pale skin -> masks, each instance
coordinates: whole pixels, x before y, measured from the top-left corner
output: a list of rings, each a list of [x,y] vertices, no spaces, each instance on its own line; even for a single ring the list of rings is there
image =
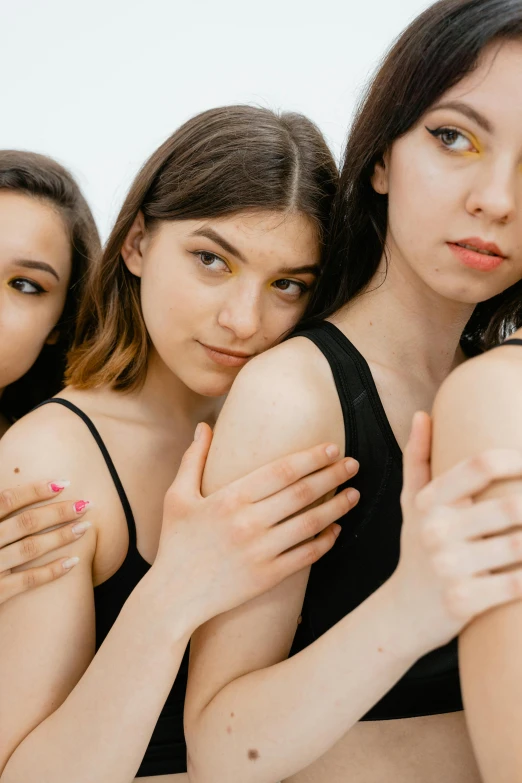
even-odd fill
[[[54,342],[56,335],[55,327],[65,304],[71,269],[71,255],[70,240],[62,217],[51,204],[17,192],[2,190],[0,197],[0,398],[5,387],[22,377],[32,366],[46,342]],[[27,567],[21,572],[14,572],[15,567],[31,562],[36,557],[77,540],[86,530],[79,521],[84,512],[77,512],[72,501],[53,504],[43,511],[24,512],[24,508],[56,497],[64,488],[60,480],[40,481],[20,487],[13,487],[19,469],[16,465],[0,491],[0,604],[21,593],[64,576],[75,563],[66,558],[59,558],[39,567]],[[0,438],[9,429],[9,422],[0,414]],[[56,526],[61,526],[52,532],[42,532]]]
[[[72,487],[63,489],[62,498],[73,500],[72,489],[91,504],[87,512],[92,526],[81,539],[58,552],[80,560],[67,578],[18,596],[0,607],[0,737],[0,780],[5,781],[129,783],[138,768],[192,632],[208,618],[267,589],[320,556],[335,543],[336,528],[331,524],[358,500],[344,492],[317,509],[294,516],[304,506],[326,495],[358,469],[354,460],[338,459],[339,447],[326,443],[273,465],[204,500],[200,494],[201,475],[211,439],[210,427],[239,368],[215,363],[201,344],[251,354],[263,352],[298,320],[306,302],[304,290],[313,282],[319,249],[314,230],[305,216],[274,213],[247,213],[212,221],[181,221],[162,224],[152,233],[145,231],[141,215],[137,217],[121,253],[130,270],[141,278],[142,310],[153,345],[145,382],[141,390],[123,395],[104,388],[89,392],[68,388],[60,395],[80,406],[95,422],[117,467],[135,515],[139,553],[153,566],[131,595],[99,651],[95,654],[93,589],[117,571],[128,549],[128,532],[121,504],[97,446],[82,421],[57,405],[42,407],[14,425],[0,443],[0,484],[12,479],[15,464],[23,481],[36,480],[44,471],[68,475]],[[155,780],[182,783],[186,775],[169,775]],[[180,463],[200,421],[199,436]],[[164,498],[177,471],[176,481]]]
[[[522,603],[516,602],[486,613],[468,626],[459,638],[459,660],[467,724],[484,783],[511,783],[521,778],[522,762],[519,739],[522,722],[522,682],[520,674],[520,659],[522,648]],[[506,345],[471,361],[448,379],[437,397],[434,414],[433,470],[438,474],[463,457],[479,449],[500,444],[522,450],[522,417],[518,394],[522,380],[522,351],[520,347]],[[499,532],[513,522],[505,513],[516,511],[517,531],[522,521],[522,509],[518,495],[522,487],[522,481],[500,481],[480,497],[499,499],[504,503],[496,517]],[[520,532],[513,541],[513,553],[520,557],[522,539]],[[512,336],[522,340],[522,329]],[[499,537],[499,553],[503,543]]]
[[[286,661],[301,609],[309,573],[298,574],[258,599],[208,623],[193,636],[186,713],[190,779],[198,783],[244,780],[265,783],[284,778],[295,783],[356,783],[418,782],[479,783],[479,774],[462,712],[379,722],[356,723],[420,656],[454,637],[486,604],[470,603],[471,597],[509,584],[503,600],[514,599],[521,584],[514,575],[475,577],[497,559],[496,544],[488,542],[485,556],[471,539],[452,540],[446,521],[449,513],[460,536],[466,531],[465,512],[456,509],[483,489],[477,486],[445,498],[431,493],[439,508],[429,522],[410,499],[429,479],[429,431],[421,416],[419,439],[414,449],[424,466],[410,469],[411,450],[406,454],[401,563],[390,581],[303,652]],[[382,266],[366,292],[330,319],[351,340],[367,360],[398,443],[404,449],[414,411],[430,411],[440,383],[464,360],[458,340],[476,302],[482,301],[514,284],[522,275],[521,155],[522,145],[521,83],[512,77],[522,68],[522,44],[510,43],[486,52],[476,71],[445,94],[440,102],[463,102],[464,108],[432,107],[418,124],[393,145],[374,173],[372,186],[389,197],[388,245],[391,259],[385,280]],[[238,377],[220,416],[204,479],[204,490],[210,492],[258,464],[319,439],[338,439],[343,430],[342,414],[328,364],[312,343],[301,336],[254,360]],[[474,235],[498,243],[507,259],[487,275],[460,263],[446,244]],[[487,475],[492,462],[470,462],[466,475]],[[512,534],[505,535],[504,564],[515,562]],[[458,133],[435,138],[426,129],[449,127]],[[448,560],[456,563],[457,575],[447,573],[442,565]],[[468,107],[489,120],[477,125]],[[519,519],[518,506],[507,512],[514,525]],[[471,510],[477,526],[481,512],[479,505]]]

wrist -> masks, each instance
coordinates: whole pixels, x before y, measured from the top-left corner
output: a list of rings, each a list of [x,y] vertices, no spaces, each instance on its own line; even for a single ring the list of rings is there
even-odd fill
[[[385,604],[383,616],[386,620],[386,625],[388,629],[389,639],[388,643],[392,652],[398,657],[411,662],[411,666],[432,648],[422,634],[419,624],[416,620],[409,601],[405,600],[404,593],[395,572],[379,589],[375,595],[380,594],[379,597]]]
[[[166,584],[153,565],[133,591],[127,603],[131,603],[136,611],[144,614],[147,618],[153,632],[165,642],[171,645],[182,643],[188,643],[192,634],[199,625],[190,607],[189,596],[182,590],[170,584]]]

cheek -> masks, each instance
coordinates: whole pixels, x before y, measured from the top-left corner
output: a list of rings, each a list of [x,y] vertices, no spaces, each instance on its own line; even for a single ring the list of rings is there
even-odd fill
[[[4,388],[24,375],[31,367],[38,357],[55,322],[48,319],[29,317],[34,314],[15,312],[8,312],[4,309],[0,316],[0,388]]]

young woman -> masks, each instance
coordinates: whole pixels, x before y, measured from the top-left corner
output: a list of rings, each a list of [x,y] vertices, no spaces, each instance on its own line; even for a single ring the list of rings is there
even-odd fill
[[[304,117],[247,107],[231,107],[204,112],[184,125],[153,154],[132,185],[100,262],[93,268],[80,309],[76,340],[70,358],[67,390],[15,424],[0,442],[0,484],[6,484],[17,467],[28,482],[49,474],[68,476],[93,526],[62,555],[80,559],[68,578],[20,596],[0,607],[0,780],[128,783],[132,778],[176,780],[187,777],[182,718],[188,658],[185,652],[192,630],[212,616],[262,592],[319,557],[333,544],[338,528],[330,523],[356,503],[357,493],[343,493],[315,510],[296,515],[304,505],[325,495],[357,471],[355,460],[340,459],[335,444],[318,446],[279,461],[205,500],[198,491],[212,424],[235,375],[248,359],[281,339],[302,315],[321,265],[322,245],[337,184],[336,165],[319,131]],[[162,524],[162,502],[199,421],[196,437],[167,496]],[[76,499],[67,487],[61,497]]]
[[[484,783],[509,783],[520,779],[522,774],[522,758],[519,739],[522,722],[522,681],[520,667],[522,648],[521,602],[517,602],[486,614],[467,628],[459,638],[459,661],[467,724]],[[433,468],[436,475],[459,459],[487,446],[512,447],[522,451],[522,414],[518,393],[522,380],[522,329],[518,328],[502,346],[472,360],[449,377],[438,394],[434,410]],[[513,537],[513,556],[518,559],[522,550],[520,527],[522,523],[521,480],[498,482],[483,496],[490,499],[490,512],[499,531],[516,521],[518,533]],[[507,312],[503,308],[493,323],[488,343],[498,344],[505,336],[505,328],[498,330],[497,326],[520,327],[522,298],[520,290]],[[503,559],[504,541],[497,539],[497,559]],[[517,198],[522,198],[522,175],[519,174]],[[518,159],[522,161],[522,144],[518,151]]]
[[[416,449],[424,454],[425,466],[407,474],[402,496],[401,454],[415,410],[431,410],[437,388],[475,346],[499,295],[522,278],[521,158],[522,154],[522,3],[518,0],[443,0],[425,11],[398,40],[379,71],[358,114],[347,145],[330,255],[321,280],[337,280],[337,290],[322,312],[325,318],[251,363],[239,375],[221,413],[205,474],[204,491],[213,491],[265,461],[320,440],[344,440],[344,449],[361,463],[354,485],[361,491],[361,503],[347,516],[337,545],[308,572],[299,573],[256,601],[214,619],[194,635],[186,711],[189,763],[193,783],[239,780],[261,783],[288,778],[297,783],[384,781],[466,783],[480,780],[462,714],[455,637],[472,616],[498,602],[522,596],[520,537],[508,528],[520,521],[520,504],[470,505],[499,456],[461,463],[454,485],[441,492],[437,481],[413,503],[414,492],[429,476],[429,419],[420,413],[414,423]],[[505,564],[518,564],[514,573],[487,573]],[[507,527],[500,539],[475,540]],[[446,434],[454,442],[457,421],[453,417]],[[443,506],[435,517],[430,508],[435,499]],[[476,486],[462,489],[464,476]]]
[[[80,293],[80,284],[90,263],[99,251],[99,239],[91,212],[77,184],[68,171],[48,157],[25,151],[1,150],[0,158],[0,438],[14,421],[60,389],[63,381],[66,354],[71,345]],[[44,509],[23,512],[24,507],[57,496],[63,488],[62,481],[43,481],[26,486],[19,467],[15,466],[0,492],[0,604],[30,587],[46,583],[66,574],[72,565],[66,558],[57,559],[44,566],[13,573],[12,569],[83,535],[79,518],[84,512],[77,513],[72,502],[54,504]],[[64,521],[71,523],[54,531],[37,536],[33,534]]]

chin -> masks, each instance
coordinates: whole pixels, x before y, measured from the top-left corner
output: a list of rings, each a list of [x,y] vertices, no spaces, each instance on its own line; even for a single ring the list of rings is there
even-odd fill
[[[220,397],[228,394],[238,373],[237,372],[232,375],[231,373],[223,374],[217,373],[213,374],[207,373],[196,374],[185,382],[188,387],[196,394],[208,397]]]

